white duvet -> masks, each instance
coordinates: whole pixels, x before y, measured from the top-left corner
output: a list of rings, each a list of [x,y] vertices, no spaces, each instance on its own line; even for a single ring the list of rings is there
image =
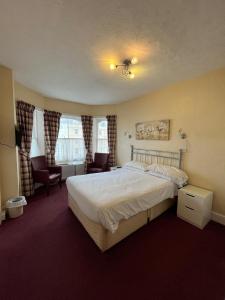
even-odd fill
[[[116,231],[121,220],[126,219],[140,212],[150,208],[168,198],[173,198],[177,191],[175,184],[167,180],[150,175],[145,172],[122,168],[115,171],[77,176],[69,177],[66,182],[67,188],[69,193],[82,211],[87,217],[94,221],[102,224],[106,228],[112,232]]]

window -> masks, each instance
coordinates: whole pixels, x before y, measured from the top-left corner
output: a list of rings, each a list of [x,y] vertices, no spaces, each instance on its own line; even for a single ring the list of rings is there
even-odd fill
[[[56,146],[56,151],[55,156],[56,162],[61,163],[66,163],[76,161],[84,161],[85,157],[85,151],[86,153],[83,136],[81,117],[72,117],[62,116],[60,120],[60,126],[58,138]]]
[[[60,120],[60,126],[58,138],[56,145],[55,159],[57,163],[81,162],[85,160],[86,151],[84,143],[82,125],[81,118],[76,116],[67,116],[63,115]],[[43,111],[35,109],[34,112],[33,122],[32,139],[30,156],[32,157],[46,154],[45,153],[44,130],[44,120]],[[93,120],[93,154],[96,152],[104,153],[108,153],[107,123],[107,119],[102,117],[94,117]]]
[[[99,118],[95,117],[93,121],[93,153],[97,152],[104,153],[108,153],[108,142],[107,123],[107,119],[105,118]]]
[[[40,155],[44,155],[45,153],[44,133],[44,120],[43,111],[42,111],[35,109],[33,115],[33,120],[32,139],[31,144],[30,157],[38,156]]]

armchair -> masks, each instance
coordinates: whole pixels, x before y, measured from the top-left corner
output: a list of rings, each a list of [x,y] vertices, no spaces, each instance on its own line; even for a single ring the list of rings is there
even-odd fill
[[[31,162],[33,178],[34,183],[41,183],[45,185],[46,189],[47,195],[49,195],[49,187],[54,184],[59,183],[59,184],[61,188],[62,176],[62,167],[60,166],[54,166],[48,167],[47,164],[46,157],[44,156],[39,156],[31,158]]]
[[[109,167],[108,163],[109,155],[108,153],[95,153],[94,160],[94,162],[89,164],[87,164],[87,173],[97,173],[102,172],[109,171]]]

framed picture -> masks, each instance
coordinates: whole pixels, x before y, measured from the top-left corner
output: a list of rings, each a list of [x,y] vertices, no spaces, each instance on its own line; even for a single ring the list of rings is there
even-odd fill
[[[139,140],[169,140],[170,128],[170,120],[159,120],[155,121],[152,121],[136,123],[136,139]]]

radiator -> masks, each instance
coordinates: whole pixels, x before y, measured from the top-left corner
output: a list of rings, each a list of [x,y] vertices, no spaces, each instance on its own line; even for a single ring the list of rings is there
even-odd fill
[[[64,179],[64,180],[68,177],[77,175],[81,175],[84,174],[84,166],[83,164],[75,165],[69,164],[60,165],[62,166],[62,179]]]
[[[67,177],[74,176],[75,174],[75,167],[74,165],[70,165],[66,164],[68,165],[61,165],[62,167],[62,179],[66,179]]]

